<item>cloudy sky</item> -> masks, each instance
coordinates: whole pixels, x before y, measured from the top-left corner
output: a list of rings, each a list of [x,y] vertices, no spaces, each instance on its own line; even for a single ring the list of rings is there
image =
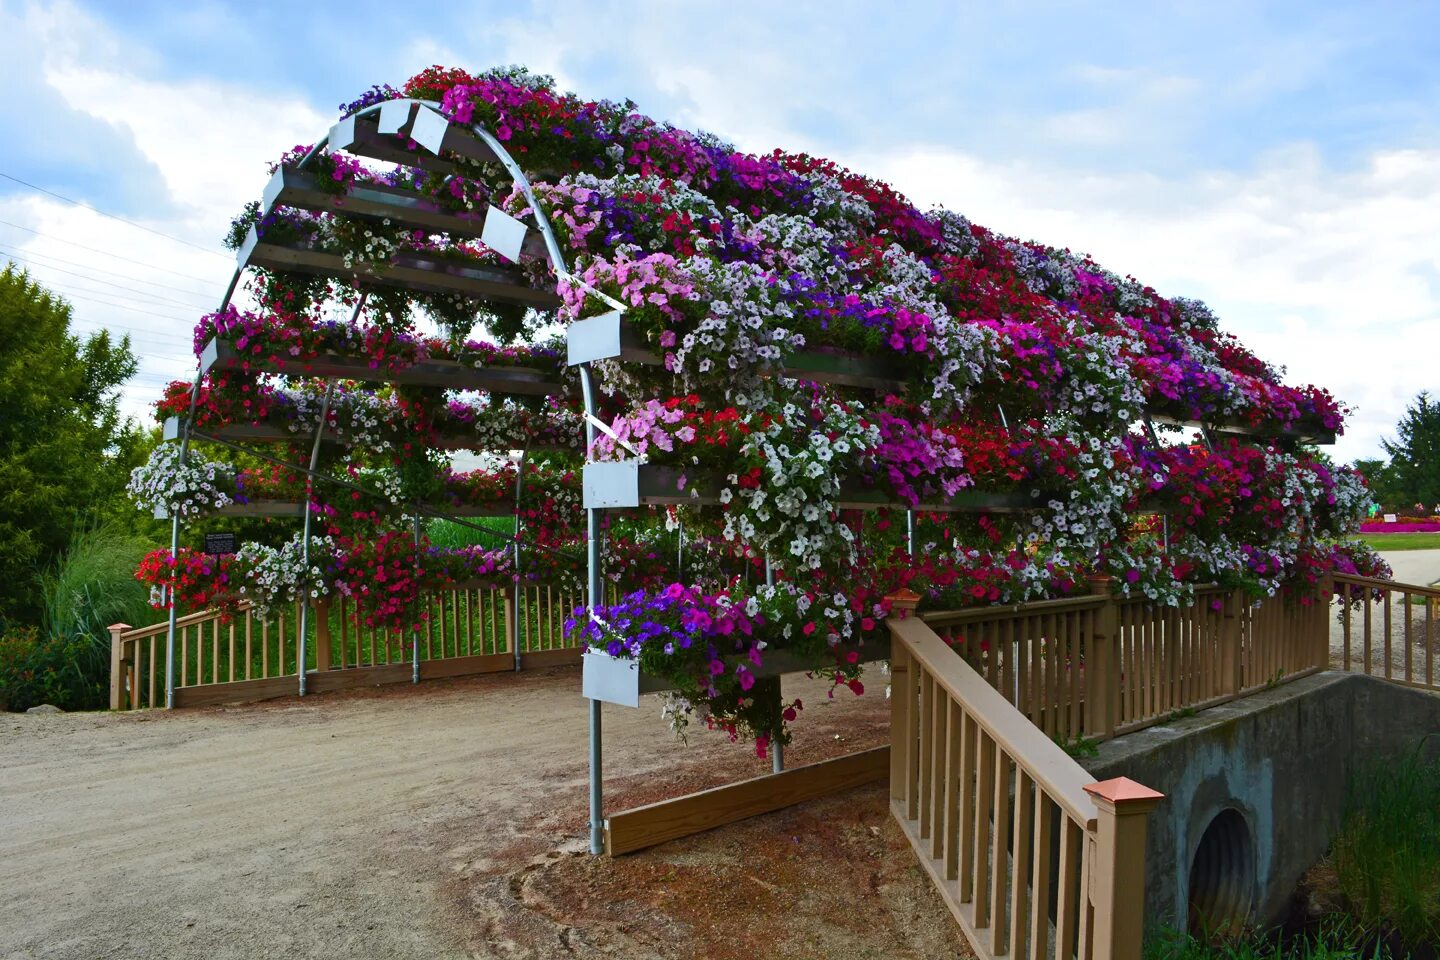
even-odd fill
[[[1440,389],[1440,5],[1424,2],[870,3],[510,2],[427,5],[356,2],[0,2],[0,58],[9,92],[0,104],[0,251],[72,300],[79,329],[107,328],[133,336],[143,363],[125,398],[138,414],[168,379],[188,374],[190,326],[220,298],[234,263],[218,242],[230,217],[263,188],[265,164],[293,145],[315,141],[335,118],[337,105],[377,82],[399,83],[425,65],[524,64],[591,98],[632,99],[651,115],[717,133],[747,149],[802,148],[890,181],[923,207],[939,203],[1003,232],[1081,251],[1168,294],[1201,297],[1263,357],[1287,367],[1291,381],[1322,383],[1358,409],[1335,454],[1342,459],[1373,455],[1415,392]]]

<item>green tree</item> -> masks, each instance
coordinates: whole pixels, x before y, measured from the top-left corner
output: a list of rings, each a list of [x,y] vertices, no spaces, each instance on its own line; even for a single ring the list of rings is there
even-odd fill
[[[1393,506],[1396,502],[1394,483],[1389,471],[1388,463],[1384,459],[1377,458],[1373,459],[1356,459],[1353,465],[1367,480],[1374,501],[1381,506]]]
[[[143,454],[148,438],[118,411],[117,388],[136,371],[137,362],[127,336],[115,342],[106,330],[81,339],[70,332],[71,310],[68,304],[33,281],[26,272],[7,266],[0,273],[0,622],[38,623],[43,603],[41,583],[44,574],[66,548],[75,532],[101,520],[123,516],[133,524],[136,511],[121,509],[129,470]]]
[[[1382,446],[1391,460],[1385,471],[1398,506],[1407,507],[1420,502],[1431,508],[1440,502],[1440,402],[1433,401],[1427,392],[1421,392],[1407,409],[1405,415],[1397,425],[1395,441],[1382,440]]]

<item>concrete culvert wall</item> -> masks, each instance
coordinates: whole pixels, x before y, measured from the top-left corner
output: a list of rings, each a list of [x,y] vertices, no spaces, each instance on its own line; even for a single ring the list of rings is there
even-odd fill
[[[1249,825],[1240,810],[1229,808],[1219,811],[1204,831],[1192,857],[1188,887],[1188,924],[1190,932],[1198,935],[1219,934],[1241,929],[1250,916],[1256,879],[1255,850]]]
[[[1159,934],[1163,929],[1222,932],[1226,926],[1244,920],[1263,927],[1282,921],[1293,907],[1297,881],[1322,858],[1340,825],[1346,802],[1348,777],[1358,761],[1413,749],[1417,739],[1440,730],[1440,696],[1357,675],[1322,673],[1101,744],[1098,756],[1082,761],[1097,781],[1124,775],[1167,795],[1148,819],[1144,913],[1149,931]]]

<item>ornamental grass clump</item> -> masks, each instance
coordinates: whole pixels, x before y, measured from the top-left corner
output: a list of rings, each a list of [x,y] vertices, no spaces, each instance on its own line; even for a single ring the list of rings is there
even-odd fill
[[[1331,858],[1347,910],[1365,929],[1394,934],[1404,943],[1416,946],[1440,943],[1440,757],[1437,739],[1430,736],[1405,755],[1366,762],[1352,776],[1349,801],[1339,837],[1333,845]]]

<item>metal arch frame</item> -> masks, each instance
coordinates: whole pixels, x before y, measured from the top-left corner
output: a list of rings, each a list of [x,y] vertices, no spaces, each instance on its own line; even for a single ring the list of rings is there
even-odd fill
[[[488,146],[525,196],[542,239],[557,283],[568,280],[617,309],[623,309],[623,305],[589,286],[570,272],[543,207],[539,204],[529,180],[502,144],[480,124],[470,124],[469,131]],[[174,708],[175,690],[178,567],[173,568],[168,600],[165,685],[167,710]],[[306,477],[307,495],[304,511],[303,555],[308,568],[312,493],[318,456],[332,388],[328,388],[316,430]],[[178,463],[182,469],[187,462],[203,375],[198,364],[186,413],[180,423]],[[306,604],[302,602],[297,649],[298,694],[306,695],[307,622]],[[402,103],[410,106],[412,117],[418,109],[429,109],[443,117],[432,102],[411,98],[398,98],[364,107],[348,117],[363,117],[379,112],[388,104]],[[229,307],[248,264],[241,263],[235,268],[217,310]],[[296,164],[296,169],[303,169],[330,144],[328,130]],[[172,564],[179,553],[180,519],[178,512],[172,517],[171,550]],[[586,388],[587,419],[593,418],[588,368],[581,370],[582,385]],[[412,638],[412,680],[418,681],[418,632]],[[598,735],[598,704],[592,703],[592,739]],[[518,519],[513,551],[518,570],[520,553]],[[352,317],[352,323],[366,302],[366,294],[362,290]],[[414,531],[418,541],[420,510],[415,510]],[[588,441],[593,443],[593,428],[587,423]],[[596,591],[591,598],[592,609],[598,596]],[[521,490],[517,487],[517,511]],[[598,758],[598,752],[592,748],[592,756]],[[518,669],[519,655],[517,642],[516,655]]]

